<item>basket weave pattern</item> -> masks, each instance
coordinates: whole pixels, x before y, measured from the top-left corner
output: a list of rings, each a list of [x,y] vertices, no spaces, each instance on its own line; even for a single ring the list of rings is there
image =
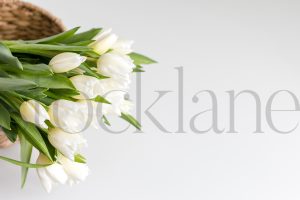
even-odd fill
[[[65,29],[63,25],[59,19],[55,17],[45,10],[29,3],[16,0],[0,0],[0,39],[11,40],[22,39],[27,40],[34,39],[38,39],[53,35],[61,32]]]
[[[45,10],[29,3],[16,0],[0,0],[0,40],[16,40],[20,39],[25,40],[39,39],[63,32],[66,29],[59,19],[55,17]],[[8,139],[0,127],[0,148],[11,146],[12,144]]]

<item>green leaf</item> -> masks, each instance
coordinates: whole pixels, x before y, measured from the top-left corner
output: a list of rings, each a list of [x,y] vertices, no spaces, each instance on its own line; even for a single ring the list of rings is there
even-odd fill
[[[38,130],[33,123],[26,122],[17,114],[12,112],[11,116],[16,122],[19,126],[23,134],[27,141],[28,141],[36,148],[44,154],[51,160],[52,160],[51,156],[49,152],[46,144],[43,138]]]
[[[72,52],[81,52],[90,51],[91,49],[90,47],[84,46],[75,46],[65,45],[39,44],[23,44],[19,43],[21,44],[15,44],[8,47],[12,50],[11,51],[23,52],[25,53],[30,50],[32,51],[37,50],[53,51]],[[24,51],[21,51],[22,50]]]
[[[64,76],[59,74],[55,74],[51,76],[32,75],[28,74],[18,74],[17,76],[23,79],[25,79],[35,83],[38,87],[46,88],[61,89],[75,89],[72,83],[68,78]],[[0,89],[1,91],[1,86]],[[0,83],[1,85],[1,81]]]
[[[24,63],[22,64],[27,63],[34,64],[38,64],[43,62],[41,58],[35,56],[33,57],[29,55],[23,55],[25,54],[21,55],[19,53],[17,56],[21,63]]]
[[[93,71],[88,67],[84,64],[81,64],[79,68],[85,71],[85,73],[83,74],[87,75],[92,76],[99,79],[102,79],[109,78],[98,73]]]
[[[20,141],[20,148],[21,152],[20,153],[21,157],[21,161],[25,163],[30,163],[31,156],[32,154],[32,150],[33,146],[26,140],[22,132],[19,129],[18,133]],[[23,188],[25,184],[28,172],[29,167],[22,166],[21,171],[21,187]]]
[[[9,78],[10,76],[8,73],[1,69],[0,70],[0,77]]]
[[[38,75],[43,75],[48,76],[53,75],[53,73],[51,69],[48,65],[44,64],[23,64],[23,69],[24,67],[23,73],[28,73]]]
[[[10,92],[1,92],[0,95],[0,99],[8,106],[15,111],[17,111],[18,113],[21,104],[23,103],[23,100],[18,97],[17,97],[13,94]]]
[[[74,157],[74,161],[80,163],[84,163],[85,165],[86,161],[86,158],[83,156],[79,154],[76,154]]]
[[[72,43],[76,43],[84,41],[91,40],[103,29],[99,28],[93,28],[93,29],[74,35],[63,41],[63,43],[68,44]]]
[[[110,102],[103,97],[99,95],[93,99],[92,100],[96,102],[108,104],[112,104]]]
[[[10,114],[6,108],[1,104],[0,105],[0,126],[1,126],[9,130],[11,130],[10,124],[11,122]]]
[[[48,120],[45,121],[45,122],[49,129],[55,128],[55,126]]]
[[[48,129],[45,129],[39,128],[41,134],[44,140],[48,150],[51,157],[50,161],[51,159],[54,163],[57,159],[57,151],[49,141],[48,138]],[[53,126],[50,121],[48,120],[45,121],[46,125],[51,124],[49,127],[50,128],[52,127],[53,129]]]
[[[5,63],[11,65],[11,67],[14,67],[19,69],[23,69],[22,66],[21,62],[19,61],[17,57],[13,56],[9,48],[7,48],[4,44],[0,43],[0,62]]]
[[[15,125],[13,123],[11,126],[11,130],[9,130],[5,128],[2,127],[2,129],[9,140],[13,143],[15,143],[17,139],[18,134],[17,133],[18,131]]]
[[[105,115],[103,115],[102,118],[103,121],[106,125],[111,126],[110,122],[109,121]]]
[[[82,75],[82,72],[77,68],[75,69],[74,69],[64,73],[60,73],[63,75],[69,78],[74,77],[72,76]]]
[[[36,83],[33,82],[28,80],[13,78],[0,78],[0,91],[9,91],[14,90],[12,91],[24,90],[34,88],[37,86]]]
[[[21,53],[23,54],[43,56],[44,57],[51,58],[60,53],[59,51],[49,51],[45,50],[31,49],[11,49],[10,48],[11,52],[16,53]]]
[[[24,163],[26,162],[19,161],[9,158],[2,156],[0,156],[0,159],[8,162],[12,164],[14,164],[18,166],[32,168],[42,168],[52,165],[50,164],[44,165],[36,164]]]
[[[83,52],[82,55],[88,57],[90,58],[88,59],[95,58],[93,59],[97,59],[101,56],[99,54],[93,51],[85,51],[87,52]]]
[[[133,70],[133,72],[146,72],[142,69],[144,68],[140,65],[136,65],[136,66]]]
[[[57,100],[50,97],[44,97],[46,98],[39,99],[39,101],[48,106],[49,106],[55,101]]]
[[[6,129],[2,127],[3,130],[8,139],[13,143],[16,142],[17,138],[17,132],[16,134],[17,130],[15,129],[14,131]]]
[[[131,56],[129,57],[135,62],[133,63],[137,65],[146,64],[150,64],[157,63],[156,61],[152,59],[141,54],[135,53],[131,53],[127,55]]]
[[[17,127],[13,124],[11,124],[11,130],[9,130],[5,128],[2,127],[2,129],[6,136],[9,140],[10,141],[13,143],[15,143],[17,140],[18,135],[18,131]]]
[[[64,94],[58,94],[52,91],[49,90],[44,93],[49,97],[57,100],[62,99],[68,100],[71,101],[76,101],[78,100],[71,97],[73,96],[69,96]]]
[[[8,64],[0,64],[0,69],[10,72],[18,73],[23,74],[39,75],[48,76],[52,75],[53,73],[49,66],[45,64],[23,64],[23,70],[18,69],[14,68],[13,68]]]
[[[121,118],[128,122],[139,130],[141,130],[141,126],[139,122],[132,116],[129,114],[121,113]]]
[[[78,42],[74,43],[72,43],[69,45],[76,46],[87,46],[95,41],[93,40],[87,40]]]
[[[19,94],[24,96],[21,98],[30,99],[34,99],[38,100],[46,97],[48,96],[44,93],[49,89],[45,88],[37,88],[28,90],[21,91],[17,91],[18,95]]]
[[[51,89],[50,91],[58,96],[61,96],[72,97],[80,94],[77,90],[73,89]]]
[[[69,30],[62,33],[56,34],[56,35],[45,38],[39,39],[37,40],[27,41],[25,42],[32,43],[58,43],[71,37],[77,32],[80,27],[76,27],[74,28]]]
[[[135,69],[134,67],[133,72],[138,73],[144,72],[146,71],[136,68]]]

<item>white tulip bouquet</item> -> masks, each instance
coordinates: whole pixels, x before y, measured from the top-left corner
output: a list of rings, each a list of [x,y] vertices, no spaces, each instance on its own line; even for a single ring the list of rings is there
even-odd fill
[[[155,63],[155,61],[145,56],[132,52],[131,46],[133,42],[121,39],[109,30],[104,31],[99,28],[92,29],[88,31],[77,33],[78,27],[54,36],[37,40],[25,41],[20,40],[14,41],[0,41],[0,125],[3,131],[11,142],[20,141],[21,154],[19,159],[12,159],[0,155],[0,159],[21,166],[21,177],[22,187],[24,186],[29,168],[36,168],[39,177],[44,187],[49,193],[55,184],[75,184],[85,179],[89,172],[85,159],[80,150],[87,145],[87,142],[80,133],[90,125],[96,126],[100,124],[109,126],[108,115],[118,116],[131,124],[138,129],[141,127],[139,123],[130,113],[131,103],[125,95],[130,83],[130,77],[133,72],[143,72],[142,65]],[[38,150],[39,154],[36,163],[31,163],[32,149]]]

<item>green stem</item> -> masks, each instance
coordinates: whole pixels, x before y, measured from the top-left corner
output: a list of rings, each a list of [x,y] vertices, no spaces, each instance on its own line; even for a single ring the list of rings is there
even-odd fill
[[[1,44],[2,43],[7,46],[21,44],[26,43],[24,41],[20,40],[1,40]]]
[[[32,49],[18,49],[10,48],[11,52],[14,53],[18,53],[31,54],[45,57],[50,58],[51,58],[58,54],[58,52],[49,51],[45,51]]]

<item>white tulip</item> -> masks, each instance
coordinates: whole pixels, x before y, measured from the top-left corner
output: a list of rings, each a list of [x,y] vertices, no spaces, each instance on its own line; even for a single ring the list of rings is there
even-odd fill
[[[99,129],[99,122],[98,122],[101,118],[101,116],[97,110],[100,103],[90,100],[80,100],[75,103],[81,104],[81,106],[85,109],[87,117],[86,117],[87,119],[84,123],[97,129]]]
[[[135,41],[130,40],[118,39],[116,43],[114,44],[112,48],[113,50],[122,54],[128,54],[133,52],[132,47],[132,46],[134,42]]]
[[[100,85],[100,80],[94,77],[83,75],[79,75],[75,76],[70,78],[70,79],[74,86],[80,93],[80,95],[73,96],[75,97],[73,98],[80,99],[90,99],[94,98],[99,95],[103,92]]]
[[[103,55],[98,59],[97,64],[98,71],[105,76],[107,76],[113,79],[119,83],[117,84],[123,85],[121,86],[127,87],[130,82],[130,75],[132,71],[135,66],[133,62],[130,58],[129,56],[120,54],[120,53],[115,52],[111,52]]]
[[[59,154],[58,160],[62,165],[65,171],[65,172],[68,176],[68,178],[67,183],[70,185],[76,184],[80,182],[85,180],[89,173],[89,169],[87,165],[83,163],[81,163],[75,162],[64,157],[60,155]]]
[[[129,111],[133,106],[133,104],[129,101],[124,98],[124,97],[126,93],[123,91],[113,91],[109,93],[104,97],[112,104],[102,104],[101,107],[102,111],[101,109],[103,115],[109,115],[107,114],[121,116],[121,113],[128,113]]]
[[[70,79],[74,86],[80,93],[79,95],[73,96],[73,98],[83,100],[92,99],[100,95],[100,96],[104,96],[111,91],[128,89],[128,83],[123,83],[114,79],[110,78],[102,79],[101,80],[94,77],[83,75],[78,75],[70,78]]]
[[[55,163],[51,164],[51,162],[45,155],[41,154],[40,154],[37,160],[37,164],[43,165],[50,164],[52,165],[42,168],[37,168],[37,172],[43,186],[46,190],[47,192],[51,192],[53,185],[60,183],[61,184],[65,184],[68,179],[68,176],[64,170],[63,166],[57,163]]]
[[[108,76],[113,78],[115,74],[116,75],[121,75],[128,74],[132,72],[132,70],[135,66],[132,59],[129,56],[121,54],[117,52],[113,51],[114,52],[107,53],[103,55],[98,59],[97,63],[97,67],[100,72],[102,72],[103,75]]]
[[[58,73],[60,73],[67,72],[80,66],[86,59],[87,58],[76,53],[66,52],[62,53],[61,53],[55,56],[50,60],[49,65],[53,71],[53,72]]]
[[[49,120],[50,118],[47,112],[43,106],[38,102],[34,100],[30,100],[22,103],[20,107],[20,113],[24,121],[30,122],[33,123],[42,128],[48,128],[48,127],[45,122],[45,120]]]
[[[85,110],[89,110],[91,111],[87,112],[89,125],[93,126],[94,128],[99,129],[99,123],[101,123],[102,122],[101,117],[102,115],[106,115],[121,116],[121,113],[129,113],[133,106],[133,104],[129,101],[124,98],[126,92],[122,91],[113,91],[109,92],[105,95],[102,96],[112,104],[99,103],[89,100],[81,100],[76,103],[78,103],[83,104],[81,105],[86,106]]]
[[[101,55],[105,53],[109,50],[111,49],[118,39],[118,36],[114,34],[111,33],[111,29],[108,30],[100,32],[101,33],[93,38],[95,40],[97,40],[91,44],[90,47],[92,47],[96,53],[100,54]]]
[[[78,133],[83,131],[87,126],[89,122],[88,112],[93,112],[93,109],[91,105],[77,102],[74,102],[66,100],[58,100],[56,101],[55,101],[50,105],[48,113],[49,113],[51,123],[57,127],[58,127],[64,131],[70,133]]]
[[[77,134],[71,134],[67,133],[62,130],[58,128],[54,128],[49,130],[48,138],[50,143],[61,153],[68,158],[72,160],[74,160],[74,155],[78,153],[79,153],[80,149],[87,146],[87,142],[81,135]]]
[[[86,110],[88,110],[87,107],[89,107],[90,112],[87,112],[88,117],[87,124],[91,126],[96,129],[99,129],[99,123],[103,123],[102,122],[101,116],[105,115],[120,116],[121,116],[121,113],[128,113],[128,112],[132,107],[130,103],[125,100],[124,99],[124,92],[120,91],[114,91],[110,93],[109,94],[103,97],[111,103],[109,104],[103,103],[99,103],[94,101],[88,100],[81,100],[77,102],[80,103],[86,106]]]
[[[110,34],[111,34],[112,30],[112,28],[108,28],[110,29],[104,29],[93,38],[93,40],[97,40],[95,41],[99,40],[102,40],[103,39]]]
[[[105,96],[109,93],[113,91],[123,91],[129,88],[130,79],[128,78],[129,82],[128,80],[127,82],[111,78],[105,78],[107,79],[103,79],[99,80],[98,88],[99,88],[98,92],[100,91],[102,92],[98,94],[104,97]]]

